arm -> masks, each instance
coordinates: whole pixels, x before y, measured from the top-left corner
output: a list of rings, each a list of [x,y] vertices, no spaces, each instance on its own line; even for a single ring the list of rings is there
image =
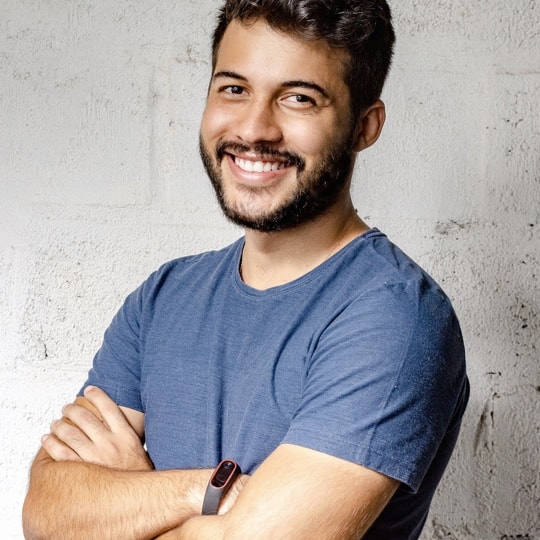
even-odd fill
[[[139,538],[152,538],[183,523],[189,517],[199,514],[206,485],[211,474],[211,470],[153,471],[138,435],[143,433],[144,417],[141,413],[127,409],[120,410],[103,392],[96,389],[87,392],[87,398],[77,398],[76,404],[64,408],[65,420],[53,423],[51,435],[44,437],[43,448],[39,451],[31,470],[29,489],[23,509],[23,523],[26,538]],[[69,439],[71,446],[61,443],[62,438]],[[78,424],[85,425],[86,433],[79,430]],[[103,422],[89,411],[97,411]],[[92,438],[99,434],[96,445]]]
[[[220,516],[199,516],[203,494],[211,472],[203,471],[204,477],[189,479],[181,488],[183,474],[195,471],[172,471],[165,474],[179,473],[171,490],[157,488],[161,495],[157,507],[151,504],[154,495],[146,495],[142,500],[137,497],[147,482],[142,478],[134,477],[134,492],[128,493],[126,503],[103,492],[98,500],[108,509],[113,509],[113,517],[98,508],[99,524],[92,512],[91,527],[100,526],[106,534],[99,533],[101,538],[112,537],[122,528],[111,519],[119,514],[126,516],[137,515],[140,527],[130,536],[124,531],[120,537],[147,538],[170,529],[162,538],[210,540],[255,538],[260,540],[280,538],[295,540],[312,539],[347,540],[360,538],[382,510],[398,486],[397,481],[355,464],[295,445],[281,445],[264,462],[238,497],[238,487],[219,512],[230,511]],[[134,453],[118,434],[122,423],[120,418],[116,427],[113,411],[116,406],[99,390],[96,403],[112,428],[115,444],[109,445],[101,439],[99,449],[77,429],[69,436],[69,426],[64,422],[53,424],[53,431],[57,435],[44,442],[53,456],[63,455],[65,459],[97,461],[108,465],[119,462],[114,446],[127,455]],[[70,420],[90,433],[94,428],[103,430],[103,425],[95,424],[96,418],[77,407],[67,407],[64,412]],[[99,481],[104,477],[95,475],[90,479],[96,493],[108,486]],[[137,459],[130,459],[127,466],[137,468],[141,461]],[[178,500],[183,488],[190,496]],[[161,530],[153,520],[158,515],[161,519]],[[159,480],[168,488],[170,484],[166,479]],[[72,501],[69,496],[67,501],[58,501],[64,505]],[[93,527],[88,536],[97,534]],[[70,447],[58,442],[62,438]],[[172,515],[168,512],[170,508],[176,508]],[[140,503],[144,510],[135,508]],[[72,506],[80,509],[80,503]]]
[[[220,517],[195,517],[187,521],[180,529],[176,538],[184,540],[242,540],[249,538],[260,540],[272,540],[276,538],[286,538],[290,540],[356,540],[362,537],[397,489],[399,482],[369,469],[316,451],[293,445],[284,444],[277,448],[263,463],[240,494],[231,511]]]
[[[198,511],[191,502],[196,496],[195,485],[202,490],[211,471],[190,471],[144,472],[120,471],[82,462],[54,462],[44,450],[40,450],[32,467],[29,488],[23,510],[23,526],[26,539],[76,538],[80,539],[111,538],[151,538],[177,525]]]

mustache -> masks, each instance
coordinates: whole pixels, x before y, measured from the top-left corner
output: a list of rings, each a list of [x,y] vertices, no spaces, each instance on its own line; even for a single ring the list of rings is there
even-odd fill
[[[249,145],[236,142],[222,141],[216,146],[216,154],[219,161],[221,161],[226,153],[251,153],[263,156],[266,158],[277,158],[278,160],[285,161],[290,165],[296,166],[299,172],[303,171],[305,167],[305,162],[299,155],[292,152],[277,149],[271,146],[264,144]]]

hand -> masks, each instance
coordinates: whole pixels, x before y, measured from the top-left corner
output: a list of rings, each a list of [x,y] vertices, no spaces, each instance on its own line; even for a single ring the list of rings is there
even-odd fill
[[[218,510],[218,514],[221,515],[226,513],[232,508],[241,492],[250,478],[250,475],[242,474],[236,478],[233,484],[224,497],[220,503]]]
[[[83,400],[85,406],[81,405],[81,401],[65,406],[63,410],[63,418],[51,424],[51,434],[42,437],[42,446],[55,461],[81,461],[118,469],[135,471],[152,470],[153,466],[138,436],[126,419],[121,409],[101,389],[94,387],[86,387],[84,395],[87,400]]]
[[[250,475],[243,474],[238,476],[229,490],[219,505],[218,515],[221,516],[229,511],[234,505],[240,493],[243,489],[250,478]],[[184,524],[180,525],[180,526],[168,531],[157,537],[153,540],[180,540],[185,537],[182,532],[182,528]]]

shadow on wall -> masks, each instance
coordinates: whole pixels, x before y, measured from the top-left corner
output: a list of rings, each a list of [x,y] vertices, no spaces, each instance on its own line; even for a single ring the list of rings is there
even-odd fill
[[[468,490],[470,508],[463,508],[464,537],[470,537],[466,531],[485,531],[490,539],[496,531],[501,539],[534,539],[538,530],[538,513],[530,510],[540,508],[540,432],[538,422],[540,415],[540,292],[535,285],[540,267],[540,252],[539,225],[530,223],[512,227],[507,224],[470,222],[446,222],[437,224],[432,238],[433,250],[429,255],[434,276],[445,276],[439,281],[453,300],[463,328],[468,352],[468,367],[472,388],[471,398],[464,423],[461,445],[463,465],[468,472],[462,479],[470,485]],[[454,538],[451,532],[446,538]]]

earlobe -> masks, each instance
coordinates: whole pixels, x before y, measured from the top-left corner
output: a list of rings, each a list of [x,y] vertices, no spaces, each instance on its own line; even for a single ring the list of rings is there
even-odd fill
[[[373,145],[379,137],[385,121],[386,116],[384,103],[380,100],[377,101],[362,111],[357,123],[356,140],[354,148],[354,151],[359,152]]]

